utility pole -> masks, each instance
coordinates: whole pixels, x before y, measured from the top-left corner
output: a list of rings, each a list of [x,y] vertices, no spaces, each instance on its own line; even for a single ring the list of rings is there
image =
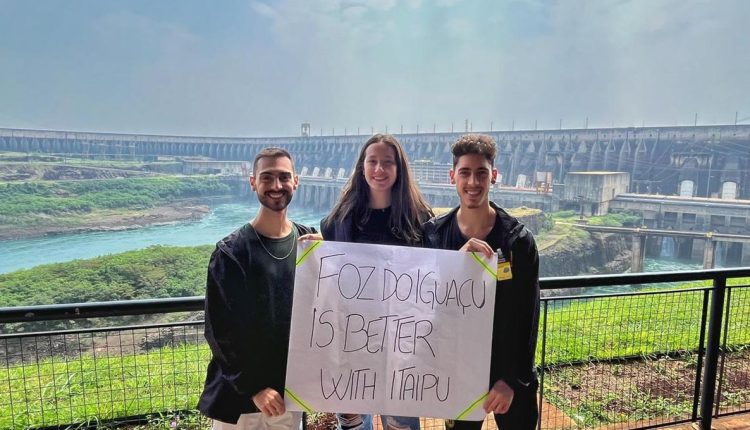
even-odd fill
[[[436,123],[433,123],[433,134],[436,133]]]
[[[416,130],[416,134],[419,134],[419,124],[417,124]]]
[[[490,126],[490,132],[494,131],[493,130],[493,121],[491,121]]]
[[[585,124],[584,128],[587,129],[588,129],[588,125],[589,119],[587,116],[585,120]]]
[[[538,131],[538,120],[535,120],[534,127],[535,132],[537,129]]]
[[[694,126],[697,126],[698,115],[697,111],[695,114],[694,121]]]
[[[511,131],[514,131],[515,121],[513,118],[511,126]]]
[[[465,119],[465,132],[469,132],[469,120],[467,119]]]

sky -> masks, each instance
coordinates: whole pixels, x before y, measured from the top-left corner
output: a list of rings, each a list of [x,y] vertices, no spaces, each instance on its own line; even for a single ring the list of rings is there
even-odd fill
[[[464,130],[467,120],[473,131],[596,127],[684,125],[700,124],[750,123],[750,1],[740,0],[369,0],[228,0],[217,2],[190,0],[34,0],[0,0],[0,127],[155,134],[217,136],[299,136],[301,123],[310,123],[313,135],[368,134],[372,131],[406,132]]]

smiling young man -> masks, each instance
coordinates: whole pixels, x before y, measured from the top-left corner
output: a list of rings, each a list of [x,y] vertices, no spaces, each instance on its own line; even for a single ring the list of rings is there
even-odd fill
[[[489,135],[469,134],[459,138],[452,146],[453,168],[450,172],[451,183],[455,185],[459,197],[460,205],[447,213],[433,218],[424,225],[427,245],[434,248],[482,252],[489,256],[496,252],[499,258],[497,287],[494,316],[491,365],[488,397],[483,406],[486,412],[492,412],[500,429],[535,429],[538,420],[537,393],[538,384],[534,367],[534,356],[537,337],[539,309],[538,254],[532,234],[516,219],[489,200],[490,189],[498,177],[494,162],[497,152],[495,142]],[[457,430],[480,430],[483,421],[449,421],[445,426]]]
[[[213,429],[228,429],[297,430],[301,421],[301,413],[286,411],[282,395],[285,381],[294,281],[297,239],[304,234],[313,233],[314,229],[290,221],[287,217],[287,208],[298,185],[298,176],[294,174],[293,162],[288,152],[279,148],[265,148],[255,157],[250,184],[261,205],[254,219],[217,243],[208,267],[205,314],[205,336],[212,352],[203,393],[199,402],[199,409],[207,416],[214,419]]]

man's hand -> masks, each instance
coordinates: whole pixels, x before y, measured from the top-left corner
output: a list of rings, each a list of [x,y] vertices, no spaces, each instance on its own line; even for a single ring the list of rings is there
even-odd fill
[[[487,398],[483,405],[483,407],[486,413],[492,412],[496,414],[503,414],[507,412],[513,400],[514,394],[513,389],[502,379],[496,382],[490,390]]]
[[[285,405],[282,396],[275,390],[271,388],[265,388],[252,397],[253,402],[263,415],[271,417],[280,415],[285,413]]]
[[[485,254],[489,258],[493,256],[494,252],[491,246],[486,242],[482,240],[474,238],[470,238],[460,249],[460,251],[471,252],[479,252]]]

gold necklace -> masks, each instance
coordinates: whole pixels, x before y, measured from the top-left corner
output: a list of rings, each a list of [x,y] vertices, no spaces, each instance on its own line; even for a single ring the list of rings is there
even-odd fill
[[[269,256],[276,260],[284,260],[289,257],[296,247],[297,232],[295,227],[292,222],[292,233],[293,237],[292,244],[288,253],[283,257],[279,257],[270,252],[263,242],[254,226],[252,228],[258,240],[262,247]]]

